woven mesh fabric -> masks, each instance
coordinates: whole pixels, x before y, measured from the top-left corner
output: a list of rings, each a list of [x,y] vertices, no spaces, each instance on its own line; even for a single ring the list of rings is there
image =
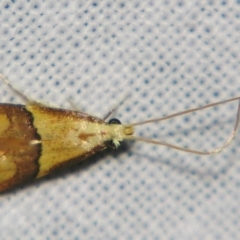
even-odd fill
[[[95,1],[10,1],[0,0],[0,72],[9,79],[10,83],[30,98],[54,106],[69,108],[73,105],[83,111],[101,118],[127,95],[129,96],[114,114],[122,123],[137,122],[240,95],[240,0],[223,1],[213,0],[193,1],[181,0],[139,1],[111,0]],[[239,132],[229,147],[221,153],[211,156],[201,156],[141,142],[127,142],[115,151],[111,150],[97,154],[84,163],[0,195],[0,239],[11,239],[240,239],[240,150]],[[159,123],[141,126],[136,129],[136,135],[157,139],[193,149],[211,149],[221,146],[230,134],[233,128],[237,110],[236,102]],[[0,102],[24,103],[4,83],[0,83]]]

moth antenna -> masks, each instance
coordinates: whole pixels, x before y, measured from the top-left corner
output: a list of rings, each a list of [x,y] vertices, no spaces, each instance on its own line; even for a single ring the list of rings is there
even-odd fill
[[[165,120],[179,116],[194,112],[195,112],[208,108],[213,107],[218,105],[223,104],[237,100],[240,100],[240,97],[233,97],[235,98],[230,98],[230,99],[217,102],[209,104],[199,107],[186,110],[169,115],[164,117],[152,119],[140,122],[129,124],[129,126],[135,126],[142,125],[150,123],[157,122]]]
[[[187,149],[179,146],[164,142],[156,140],[140,137],[131,136],[127,136],[127,139],[136,140],[137,140],[158,145],[168,146],[167,147],[190,153],[192,153],[200,155],[209,155],[218,153],[224,150],[231,142],[234,138],[236,134],[238,128],[240,116],[240,97],[235,97],[237,98],[232,98],[228,100],[223,101],[211,104],[201,107],[188,110],[177,113],[161,118],[154,119],[134,124],[130,124],[130,126],[133,126],[140,125],[148,123],[155,122],[171,118],[177,116],[200,110],[228,102],[233,101],[238,99],[239,100],[237,114],[235,122],[233,131],[232,132],[228,138],[222,146],[209,151],[200,151],[193,149]]]

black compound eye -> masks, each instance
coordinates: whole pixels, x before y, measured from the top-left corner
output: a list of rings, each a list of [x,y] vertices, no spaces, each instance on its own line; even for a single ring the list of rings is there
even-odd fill
[[[116,119],[117,118],[113,118],[109,120],[108,124],[121,124],[120,120]]]

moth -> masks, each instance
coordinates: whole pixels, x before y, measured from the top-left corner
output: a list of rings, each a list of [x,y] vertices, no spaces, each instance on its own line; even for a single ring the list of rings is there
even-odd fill
[[[229,145],[236,133],[238,126],[240,114],[240,97],[236,97],[230,99],[183,111],[163,117],[130,124],[123,124],[117,119],[111,119],[106,123],[106,119],[111,115],[112,111],[103,119],[91,116],[83,112],[49,107],[29,99],[20,92],[11,86],[7,79],[0,75],[1,80],[8,84],[13,91],[19,95],[26,101],[26,105],[3,103],[0,104],[0,192],[8,190],[18,185],[46,175],[58,169],[70,166],[84,160],[90,156],[111,146],[117,148],[123,140],[137,140],[153,144],[161,145],[190,153],[205,155],[217,153],[221,151]],[[134,136],[134,128],[137,126],[161,121],[189,113],[197,111],[236,100],[239,100],[237,115],[233,131],[222,147],[207,151],[202,151],[191,149],[187,149],[171,144],[157,140]]]

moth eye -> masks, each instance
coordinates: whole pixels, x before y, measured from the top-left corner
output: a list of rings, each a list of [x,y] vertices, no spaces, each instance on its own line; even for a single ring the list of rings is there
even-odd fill
[[[116,119],[117,118],[113,118],[109,120],[108,124],[121,124],[120,120]]]

